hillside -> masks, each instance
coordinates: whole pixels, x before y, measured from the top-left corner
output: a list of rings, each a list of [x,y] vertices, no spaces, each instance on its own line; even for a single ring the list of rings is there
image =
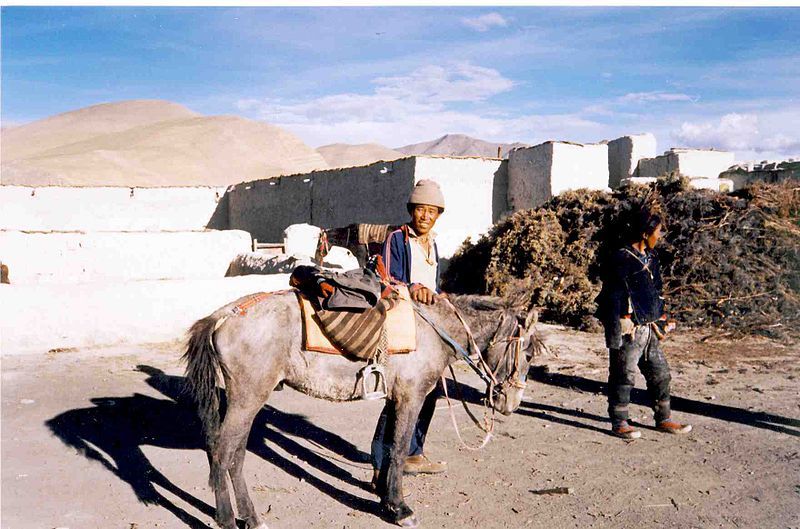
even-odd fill
[[[406,154],[383,146],[375,143],[354,145],[337,143],[323,146],[317,148],[317,152],[321,154],[331,168],[348,167],[366,165],[379,161],[390,161],[406,156]]]
[[[417,154],[422,155],[471,156],[493,158],[497,157],[499,147],[501,152],[500,157],[507,157],[509,151],[516,147],[527,146],[521,143],[505,144],[488,142],[460,134],[448,134],[437,139],[431,141],[398,147],[396,150],[407,155]]]
[[[2,132],[2,184],[95,186],[99,185],[144,186],[224,185],[284,174],[304,172],[328,167],[323,157],[289,132],[265,123],[232,116],[203,116],[176,104],[164,101],[127,101],[93,106],[55,116]]]

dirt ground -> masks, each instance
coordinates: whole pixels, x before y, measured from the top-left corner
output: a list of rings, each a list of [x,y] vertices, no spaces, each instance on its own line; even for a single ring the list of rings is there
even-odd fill
[[[587,527],[693,527],[800,528],[800,348],[762,340],[705,339],[707,333],[678,335],[664,344],[672,366],[674,416],[696,427],[689,436],[668,436],[652,429],[641,378],[633,397],[633,414],[643,426],[643,438],[629,443],[608,435],[604,389],[607,359],[601,336],[545,326],[551,354],[537,359],[523,404],[514,416],[498,418],[494,439],[481,452],[460,449],[444,399],[440,401],[425,448],[431,457],[449,462],[447,474],[406,478],[408,501],[426,527],[464,528]],[[2,364],[2,525],[3,529],[46,528],[213,528],[213,495],[207,485],[207,464],[194,412],[181,395],[180,344],[161,344],[3,357]],[[391,527],[378,517],[378,500],[365,489],[371,474],[368,457],[370,439],[382,402],[336,404],[312,399],[288,389],[276,393],[258,417],[251,435],[246,470],[254,501],[271,528],[364,528]],[[478,433],[460,408],[455,413],[469,442],[478,442]],[[461,382],[478,389],[478,380],[461,365],[457,371]],[[555,487],[572,487],[572,494],[545,495],[534,492]]]

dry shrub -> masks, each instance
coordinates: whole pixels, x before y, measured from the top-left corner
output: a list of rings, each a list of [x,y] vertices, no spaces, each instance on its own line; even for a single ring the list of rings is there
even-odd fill
[[[563,193],[538,209],[519,211],[496,225],[475,244],[467,241],[453,258],[444,279],[445,291],[510,295],[524,291],[532,304],[543,308],[542,319],[585,328],[595,310],[594,299],[600,290],[599,267],[608,251],[621,245],[619,225],[623,214],[644,204],[659,209],[666,220],[666,230],[658,249],[665,283],[664,290],[671,316],[693,327],[713,326],[737,333],[756,333],[779,337],[797,337],[800,327],[800,183],[758,184],[732,194],[688,189],[686,179],[673,178],[644,186],[633,186],[612,194],[582,190]]]

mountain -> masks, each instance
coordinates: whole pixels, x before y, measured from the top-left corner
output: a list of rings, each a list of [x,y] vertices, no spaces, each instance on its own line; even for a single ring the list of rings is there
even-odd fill
[[[232,116],[203,116],[180,105],[165,101],[137,100],[97,105],[51,117],[25,125],[2,131],[2,183],[20,185],[115,186],[171,186],[224,185],[284,174],[300,173],[329,167],[323,157],[291,133],[266,123]]]
[[[528,146],[521,143],[505,144],[488,142],[460,134],[448,134],[435,140],[397,148],[396,150],[407,155],[417,154],[421,155],[472,156],[491,158],[498,158],[498,146],[501,150],[500,157],[507,157],[508,151],[514,148]]]
[[[336,143],[316,148],[318,153],[319,152],[331,168],[337,168],[367,165],[374,162],[381,161],[390,161],[407,156],[403,153],[374,143],[353,145]]]

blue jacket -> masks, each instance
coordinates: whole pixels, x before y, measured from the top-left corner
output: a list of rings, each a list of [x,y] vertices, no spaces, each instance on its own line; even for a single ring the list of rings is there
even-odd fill
[[[410,280],[411,270],[411,251],[409,229],[409,225],[403,225],[402,227],[392,232],[388,235],[383,248],[383,260],[389,275],[393,278],[410,286],[412,285]],[[438,248],[434,240],[434,253],[437,264],[436,273],[436,292],[440,293],[439,262],[439,257]]]
[[[629,301],[633,309],[631,316],[635,324],[642,325],[659,320],[664,314],[664,301],[662,297],[662,280],[657,253],[647,249],[644,256],[638,256],[631,249],[624,248],[613,252],[602,273],[602,289],[596,300],[597,310],[595,314],[603,324],[605,329],[607,348],[621,348],[622,340],[619,319],[628,314]]]

